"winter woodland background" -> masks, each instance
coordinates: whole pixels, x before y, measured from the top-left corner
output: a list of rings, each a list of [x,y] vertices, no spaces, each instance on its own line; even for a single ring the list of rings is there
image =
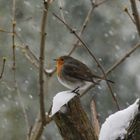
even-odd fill
[[[32,58],[28,58],[27,51],[29,50],[24,47],[28,45],[33,54],[39,59],[40,43],[40,31],[43,6],[43,0],[16,0],[15,10],[16,30],[15,43],[16,49],[15,53],[16,59],[16,75],[15,77],[17,85],[15,85],[13,66],[12,37],[11,31],[12,33],[13,5],[13,1],[0,0],[0,70],[2,69],[3,57],[6,59],[3,76],[0,80],[0,139],[11,140],[25,140],[27,135],[27,125],[25,117],[25,111],[23,114],[23,106],[24,106],[30,127],[33,124],[39,111],[39,83],[38,85],[39,74],[38,70],[35,66],[34,62],[31,62]],[[128,8],[129,12],[132,13],[129,0],[107,0],[94,9],[87,25],[81,37],[86,43],[90,49],[96,56],[106,71],[109,68],[122,57],[126,54],[126,52],[137,44],[139,39],[139,36],[137,32],[136,27],[124,9]],[[74,45],[77,39],[59,20],[52,15],[52,11],[61,17],[63,15],[65,20],[71,27],[75,29],[77,33],[79,32],[87,14],[92,5],[90,0],[55,0],[50,4],[47,22],[46,33],[45,66],[48,70],[55,67],[53,59],[59,56],[68,54]],[[134,102],[137,97],[140,97],[140,54],[139,48],[107,77],[116,82],[112,87],[118,101],[121,109],[125,108],[130,104]],[[89,91],[88,93],[81,98],[83,106],[88,114],[89,118],[91,118],[90,111],[90,103],[93,97],[96,101],[99,120],[101,124],[105,121],[105,118],[116,111],[118,111],[113,101],[105,82],[101,82],[100,86],[97,86]],[[55,74],[50,77],[45,76],[45,103],[46,111],[48,111],[52,103],[52,99],[55,94],[66,89],[59,83]],[[86,64],[98,74],[102,74],[96,64],[86,50],[82,47],[77,47],[72,56],[80,60]],[[45,128],[42,139],[55,140],[60,140],[62,139],[54,122],[50,122]],[[97,4],[102,1],[96,0]]]

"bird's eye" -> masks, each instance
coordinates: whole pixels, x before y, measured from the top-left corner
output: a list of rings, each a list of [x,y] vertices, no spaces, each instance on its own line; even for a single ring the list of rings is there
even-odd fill
[[[63,57],[62,59],[61,57],[60,61],[64,61]]]

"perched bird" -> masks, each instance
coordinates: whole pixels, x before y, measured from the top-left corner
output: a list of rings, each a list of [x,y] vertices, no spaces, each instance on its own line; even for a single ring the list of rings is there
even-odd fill
[[[56,60],[57,74],[58,79],[61,84],[70,89],[74,90],[78,88],[84,89],[87,84],[89,84],[93,83],[97,84],[96,81],[93,80],[98,79],[106,80],[102,78],[104,77],[101,77],[94,74],[91,71],[85,64],[78,60],[72,57],[68,56],[62,56],[57,59],[54,60]],[[107,79],[107,81],[114,83],[113,82],[113,81]]]

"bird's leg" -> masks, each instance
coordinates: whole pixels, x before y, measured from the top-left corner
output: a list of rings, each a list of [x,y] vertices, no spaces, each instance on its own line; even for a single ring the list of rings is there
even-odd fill
[[[77,92],[79,92],[79,88],[81,88],[79,86],[77,87],[73,90],[71,91],[74,93],[78,95],[81,95]]]

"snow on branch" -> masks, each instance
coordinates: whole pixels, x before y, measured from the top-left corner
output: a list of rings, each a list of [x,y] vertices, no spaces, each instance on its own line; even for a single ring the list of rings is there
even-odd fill
[[[75,95],[76,97],[76,93],[73,92],[69,90],[67,91],[63,91],[58,93],[54,96],[53,101],[51,112],[50,118],[51,117],[61,109],[61,107],[68,103]]]
[[[127,108],[123,110],[117,112],[109,116],[104,123],[101,128],[100,134],[99,136],[99,140],[111,140],[124,139],[126,134],[127,134],[127,130],[128,130],[131,123],[134,119],[137,114],[139,113],[140,99],[137,99],[134,104],[131,105]]]

